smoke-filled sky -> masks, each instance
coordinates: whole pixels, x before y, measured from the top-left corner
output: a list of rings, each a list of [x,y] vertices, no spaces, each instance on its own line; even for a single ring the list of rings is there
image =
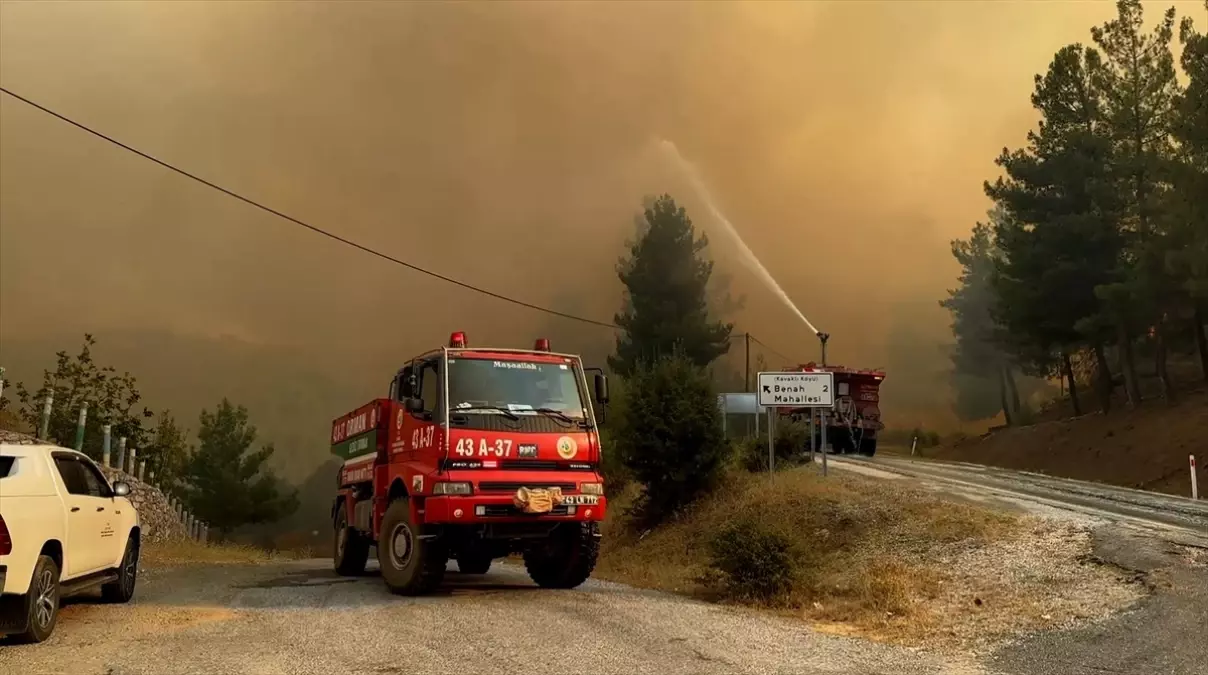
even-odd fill
[[[557,3],[230,3],[4,2],[0,7],[0,80],[3,86],[231,189],[382,251],[459,279],[561,310],[609,321],[621,298],[613,267],[645,195],[670,191],[711,236],[714,254],[747,304],[736,322],[779,350],[802,360],[817,354],[814,337],[727,249],[733,249],[658,141],[669,140],[697,167],[714,200],[809,319],[832,335],[831,360],[859,366],[901,366],[889,379],[919,378],[918,396],[935,387],[922,377],[941,365],[948,318],[935,304],[956,277],[947,242],[964,234],[989,206],[980,189],[1003,145],[1019,145],[1035,119],[1028,102],[1033,78],[1064,43],[1089,40],[1089,28],[1115,14],[1111,2]],[[576,336],[563,321],[502,304],[356,252],[167,171],[4,96],[0,108],[0,340],[129,328],[237,338],[259,344],[303,349],[327,369],[375,367],[441,344],[451,330],[467,329],[473,341],[528,345],[537,333]],[[1203,12],[1197,1],[1177,3],[1181,12]]]

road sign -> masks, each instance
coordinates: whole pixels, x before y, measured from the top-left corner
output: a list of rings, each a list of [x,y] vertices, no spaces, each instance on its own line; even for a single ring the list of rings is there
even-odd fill
[[[827,372],[759,372],[758,377],[758,389],[759,405],[775,407],[807,407],[830,408],[834,403],[834,390],[833,373]]]

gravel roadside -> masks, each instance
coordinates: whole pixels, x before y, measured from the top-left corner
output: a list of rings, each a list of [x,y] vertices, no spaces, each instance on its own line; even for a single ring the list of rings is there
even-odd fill
[[[350,673],[381,675],[397,673],[474,673],[530,671],[568,673],[789,673],[871,675],[976,674],[985,670],[963,659],[812,632],[801,622],[593,581],[576,591],[560,592],[535,589],[519,569],[501,564],[484,577],[460,577],[454,572],[442,594],[415,599],[390,596],[376,577],[345,579],[334,576],[326,559],[260,566],[204,566],[150,571],[131,606],[110,606],[79,602],[66,608],[53,639],[41,645],[0,647],[0,672],[37,674],[116,675],[208,673]]]

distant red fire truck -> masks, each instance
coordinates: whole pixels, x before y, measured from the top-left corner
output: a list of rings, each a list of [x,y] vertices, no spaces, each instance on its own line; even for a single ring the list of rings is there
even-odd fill
[[[813,362],[786,367],[785,372],[833,372],[835,391],[835,408],[827,413],[827,441],[831,451],[838,454],[856,452],[873,457],[877,448],[877,435],[884,427],[879,406],[879,388],[886,375],[884,371],[847,368],[843,366],[821,366]],[[810,409],[806,408],[782,409],[780,413],[802,421],[808,420]],[[821,447],[821,429],[815,424],[815,447]]]

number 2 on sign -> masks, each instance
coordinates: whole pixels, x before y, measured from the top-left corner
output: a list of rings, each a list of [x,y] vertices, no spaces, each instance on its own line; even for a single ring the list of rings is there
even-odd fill
[[[412,436],[412,448],[415,450],[431,447],[433,443],[436,426],[432,425],[414,430]]]
[[[511,456],[513,441],[509,439],[497,439],[490,443],[484,438],[476,440],[471,438],[460,438],[454,451],[459,456],[468,457],[477,456],[482,457],[493,456],[502,458]]]

